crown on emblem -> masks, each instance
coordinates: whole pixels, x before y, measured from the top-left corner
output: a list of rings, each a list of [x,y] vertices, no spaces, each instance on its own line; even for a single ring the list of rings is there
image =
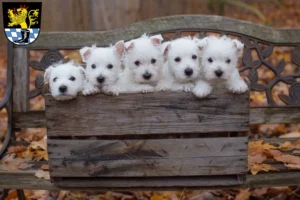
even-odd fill
[[[30,6],[26,7],[26,5],[22,5],[24,6],[20,5],[20,8],[26,9],[26,11],[29,7]]]

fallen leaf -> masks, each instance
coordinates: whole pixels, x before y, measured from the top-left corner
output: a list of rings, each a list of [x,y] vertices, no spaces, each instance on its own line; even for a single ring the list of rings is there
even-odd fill
[[[39,169],[35,172],[35,176],[42,179],[50,179],[50,175],[48,171],[44,171],[40,169]]]
[[[163,196],[162,196],[155,194],[152,196],[151,196],[150,200],[163,200]]]
[[[43,164],[41,167],[41,169],[45,170],[49,170],[49,165],[47,164]]]
[[[236,195],[235,200],[245,200],[249,199],[249,198],[251,194],[252,193],[247,190],[249,189],[241,189],[237,196]]]
[[[274,146],[267,143],[263,144],[264,141],[263,140],[259,140],[257,141],[253,141],[249,142],[249,146],[248,144],[249,149],[249,153],[260,153],[264,151],[265,150],[276,149],[278,148]]]
[[[285,162],[285,166],[291,169],[295,169],[300,170],[300,165],[294,164],[286,164]]]
[[[19,153],[27,150],[27,147],[26,147],[22,145],[17,145],[19,146],[12,146],[8,148],[8,152],[9,154],[14,153]]]
[[[275,156],[274,159],[281,162],[292,164],[299,164],[300,166],[300,157],[292,155],[288,155],[282,154],[284,155]]]
[[[288,151],[292,149],[292,143],[288,141],[285,142],[277,148],[281,149],[280,150],[284,151]]]
[[[29,147],[33,149],[36,149],[41,148],[43,150],[47,150],[47,146],[46,141],[42,139],[43,140],[37,141],[35,141],[31,142],[30,146]]]
[[[256,175],[258,172],[263,171],[267,172],[270,171],[279,171],[276,168],[268,164],[254,164],[250,166],[250,170],[252,174],[252,175]]]
[[[288,133],[280,136],[279,138],[300,138],[300,132],[290,132],[292,133]]]
[[[260,164],[264,162],[267,158],[265,155],[261,154],[257,154],[253,155],[249,155],[248,158],[248,165],[255,164]]]
[[[264,153],[266,155],[269,157],[273,157],[277,156],[282,155],[282,152],[278,150],[275,150],[271,149],[269,150],[265,150]]]

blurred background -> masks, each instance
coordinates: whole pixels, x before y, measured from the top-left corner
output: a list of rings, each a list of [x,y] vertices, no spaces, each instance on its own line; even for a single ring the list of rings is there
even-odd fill
[[[42,2],[42,17],[41,32],[74,31],[100,31],[121,28],[136,22],[153,18],[172,15],[190,14],[219,15],[248,21],[259,24],[276,28],[300,28],[300,0],[38,0],[40,1],[32,0],[28,1],[20,0],[14,2]],[[101,193],[85,192],[74,192],[62,191],[58,192],[44,191],[35,191],[29,190],[25,191],[27,199],[90,199],[129,200],[138,199],[145,200],[149,199],[154,200],[203,200],[226,199],[244,200],[245,199],[279,199],[300,199],[300,195],[290,192],[296,188],[286,187],[280,188],[264,188],[229,190],[207,191],[147,192],[130,192],[126,193],[106,192]],[[252,126],[249,138],[274,137],[286,136],[292,133],[292,137],[300,137],[300,124],[281,124]],[[6,46],[8,41],[4,35],[4,31],[0,31],[0,97],[2,97],[5,90],[6,82],[6,65],[7,59]],[[290,55],[291,49],[287,47],[275,47],[273,53],[270,58],[272,63],[276,63],[283,58],[286,60],[286,65],[285,70],[291,70],[286,73],[293,73],[296,67],[292,65]],[[45,129],[22,129],[17,135],[18,140],[30,142],[41,142],[46,134]],[[266,105],[266,99],[263,94],[252,92],[251,97],[252,101],[250,106],[261,106]],[[0,113],[0,147],[6,132],[6,113],[3,109]],[[263,69],[258,71],[260,81],[267,83],[274,78],[274,74],[268,70]],[[30,100],[30,108],[34,110],[44,109],[43,99],[41,96]],[[30,59],[35,60],[40,60],[45,51],[30,51]],[[282,93],[288,93],[288,86],[284,85],[279,85],[274,88],[275,94]],[[34,81],[37,72],[31,69],[30,88],[34,88]],[[63,55],[75,58],[78,54],[71,51],[62,51]],[[16,199],[16,191],[12,190],[7,199]],[[0,27],[3,28],[2,14],[0,16]],[[10,149],[10,153],[19,153],[14,149]],[[0,0],[0,9],[2,13],[2,1]],[[38,151],[46,153],[46,149],[41,149]],[[25,146],[22,151],[26,152],[28,150]]]

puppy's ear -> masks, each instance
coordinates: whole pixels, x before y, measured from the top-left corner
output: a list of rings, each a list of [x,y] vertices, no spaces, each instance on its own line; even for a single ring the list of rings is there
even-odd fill
[[[45,71],[44,76],[44,84],[48,84],[49,82],[51,73],[54,68],[53,66],[49,66]]]
[[[84,48],[80,49],[80,52],[82,59],[83,62],[87,62],[87,61],[91,55],[92,51],[93,48],[89,47],[82,47]]]
[[[129,41],[125,43],[125,48],[126,52],[127,52],[134,48],[134,42],[130,41]]]
[[[171,45],[171,42],[164,42],[162,45],[162,51],[164,56],[167,56],[169,50]]]
[[[234,39],[235,40],[232,40],[234,48],[236,49],[237,56],[240,57],[242,55],[244,47],[244,44],[242,43],[238,40]]]
[[[158,34],[160,35],[155,35],[150,37],[151,41],[154,46],[157,46],[161,44],[163,40],[163,39],[162,35]]]
[[[78,66],[78,69],[82,75],[85,80],[86,78],[86,72],[84,68],[80,66]]]
[[[199,51],[202,52],[204,51],[208,44],[208,38],[206,37],[207,38],[199,39],[195,40],[195,41],[198,46]]]
[[[125,46],[124,41],[120,41],[116,43],[114,47],[114,50],[119,59],[121,59],[123,57],[125,49]]]

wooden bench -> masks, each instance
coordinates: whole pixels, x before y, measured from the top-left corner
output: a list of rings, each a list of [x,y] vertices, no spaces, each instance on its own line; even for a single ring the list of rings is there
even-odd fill
[[[174,16],[154,19],[134,24],[123,29],[100,32],[42,33],[33,44],[23,47],[8,45],[8,57],[7,88],[5,96],[0,105],[0,109],[6,109],[8,114],[8,132],[0,153],[1,157],[9,144],[16,144],[14,133],[22,128],[48,128],[48,148],[51,180],[39,179],[33,175],[45,161],[33,162],[34,166],[30,169],[16,172],[0,171],[0,188],[33,189],[55,190],[60,189],[87,189],[114,190],[151,189],[204,188],[253,187],[264,186],[293,185],[300,184],[300,171],[284,169],[270,173],[261,173],[254,176],[247,173],[247,134],[250,124],[300,123],[300,83],[296,79],[300,77],[300,70],[288,75],[283,73],[284,62],[277,66],[267,61],[276,46],[288,46],[292,49],[291,60],[295,65],[300,66],[300,29],[274,29],[242,21],[216,16],[193,16]],[[117,97],[106,96],[102,94],[86,97],[79,95],[78,99],[67,102],[56,102],[48,94],[44,94],[42,75],[36,78],[34,89],[29,90],[29,69],[44,71],[51,63],[56,62],[64,57],[59,51],[65,49],[77,49],[97,43],[98,46],[105,46],[120,40],[129,40],[137,37],[146,32],[152,34],[162,33],[166,40],[192,34],[201,37],[212,32],[221,35],[228,35],[239,38],[246,44],[240,72],[247,72],[251,90],[263,92],[267,99],[267,105],[263,107],[249,107],[249,93],[234,96],[222,89],[217,89],[208,98],[200,100],[187,93],[161,93],[121,95]],[[29,100],[39,95],[44,95],[46,102],[46,111],[30,111]],[[274,72],[274,78],[267,84],[260,84],[257,71],[262,65]],[[272,89],[279,81],[290,85],[289,94],[276,96],[272,95]],[[29,55],[30,50],[48,50],[40,61],[30,60]],[[280,144],[283,139],[264,139],[273,144]],[[286,104],[278,106],[278,97]],[[257,59],[250,53],[255,50]]]

